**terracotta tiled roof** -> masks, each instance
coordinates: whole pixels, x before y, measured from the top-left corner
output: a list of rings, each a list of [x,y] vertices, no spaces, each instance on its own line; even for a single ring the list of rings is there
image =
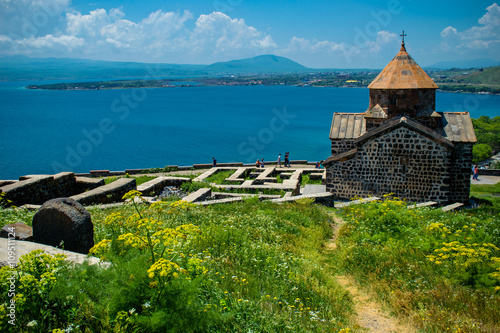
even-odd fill
[[[353,139],[357,138],[361,135],[366,132],[366,124],[364,118],[365,113],[339,113],[335,112],[333,116],[332,124],[330,134],[330,139]]]
[[[374,89],[437,89],[438,87],[434,82],[406,51],[404,44],[402,44],[400,51],[394,58],[371,83],[367,88]]]
[[[441,121],[442,128],[440,134],[445,137],[449,140],[453,142],[464,142],[473,143],[477,142],[477,140],[473,126],[470,116],[468,112],[440,112],[441,116],[442,114]]]

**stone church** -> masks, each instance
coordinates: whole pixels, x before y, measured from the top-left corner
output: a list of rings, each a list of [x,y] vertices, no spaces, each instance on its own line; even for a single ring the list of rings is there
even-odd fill
[[[331,147],[331,156],[323,162],[326,169],[326,188],[338,199],[349,199],[357,196],[361,197],[376,196],[391,193],[410,202],[436,201],[440,204],[469,201],[470,174],[472,159],[472,146],[477,142],[469,112],[439,112],[435,110],[435,99],[437,86],[433,81],[405,50],[404,35],[401,48],[397,55],[369,85],[369,107],[364,113],[334,113],[330,131]]]

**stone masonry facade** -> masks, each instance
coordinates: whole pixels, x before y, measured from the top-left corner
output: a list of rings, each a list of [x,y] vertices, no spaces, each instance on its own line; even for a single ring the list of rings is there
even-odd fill
[[[334,193],[340,199],[349,199],[356,196],[363,197],[373,196],[383,193],[394,193],[399,197],[411,202],[432,201],[442,202],[447,201],[450,193],[450,176],[451,164],[442,164],[451,158],[453,152],[448,146],[436,144],[433,140],[400,126],[400,128],[365,143],[357,148],[356,158],[333,164],[327,171],[327,190]]]

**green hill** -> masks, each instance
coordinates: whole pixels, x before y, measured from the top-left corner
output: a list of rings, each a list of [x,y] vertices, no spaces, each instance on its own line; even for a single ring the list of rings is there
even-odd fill
[[[206,66],[205,69],[210,72],[235,73],[266,73],[299,72],[308,71],[308,68],[301,65],[287,58],[273,55],[264,55],[256,57],[225,62],[219,62]]]
[[[431,73],[431,76],[441,89],[447,91],[485,92],[494,93],[500,93],[500,66],[495,67],[475,69],[471,68],[467,69],[453,69],[441,71],[436,71]]]
[[[462,80],[467,83],[500,86],[500,66],[496,66],[498,67],[493,67],[482,70],[481,69],[475,72],[463,76]]]

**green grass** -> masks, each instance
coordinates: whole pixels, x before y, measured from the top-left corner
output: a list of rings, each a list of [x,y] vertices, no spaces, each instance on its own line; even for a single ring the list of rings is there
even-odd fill
[[[350,319],[352,315],[351,302],[347,292],[337,285],[332,275],[333,271],[322,249],[322,244],[331,237],[330,220],[324,207],[307,204],[276,204],[247,199],[245,202],[211,207],[198,207],[190,205],[157,205],[149,209],[144,205],[132,206],[126,205],[103,211],[93,207],[89,207],[95,228],[96,253],[114,264],[108,269],[85,265],[81,266],[34,265],[35,256],[27,261],[31,268],[23,267],[18,269],[25,276],[16,286],[27,300],[16,303],[17,327],[10,327],[4,319],[5,309],[0,307],[1,331],[29,332],[27,324],[36,319],[36,331],[49,331],[71,327],[80,332],[267,332],[337,332],[352,325]],[[7,283],[0,283],[0,305],[8,300]],[[6,281],[7,270],[0,270],[1,281]],[[160,267],[151,264],[161,262],[165,263],[163,276]],[[104,243],[104,239],[110,240],[110,247]]]
[[[105,185],[107,185],[123,177],[114,176],[110,176],[112,177],[105,177],[104,179]]]
[[[471,197],[475,197],[486,201],[491,203],[491,205],[483,205],[477,209],[483,212],[488,213],[495,215],[500,214],[500,183],[493,185],[479,185],[471,184],[471,188],[470,193]]]
[[[26,224],[30,226],[32,225],[32,219],[36,211],[33,211],[22,208],[12,208],[4,209],[0,208],[0,228],[8,224],[12,224],[20,222]]]
[[[320,185],[322,184],[322,180],[321,179],[317,180],[311,180],[310,178],[310,174],[302,174],[301,185],[301,186],[305,186],[307,184]]]
[[[195,172],[197,173],[181,174],[168,174],[169,177],[181,177],[193,179],[201,175],[201,172]]]
[[[204,180],[205,182],[218,184],[221,185],[225,184],[226,185],[230,185],[235,183],[227,181],[225,179],[229,177],[237,171],[235,170],[222,170],[212,175]]]
[[[339,269],[356,277],[359,282],[377,293],[379,298],[390,306],[393,313],[407,318],[422,332],[495,332],[500,330],[500,234],[499,230],[500,216],[486,212],[482,208],[451,213],[446,213],[438,209],[406,209],[406,203],[394,200],[353,206],[343,209],[340,213],[347,222],[341,229],[339,235],[339,249],[331,259]]]
[[[481,185],[471,184],[471,196],[480,195],[500,195],[500,182],[493,185]]]
[[[154,179],[158,177],[152,176],[144,176],[146,175],[142,176],[134,177],[136,180],[136,185],[138,186],[149,181]]]

